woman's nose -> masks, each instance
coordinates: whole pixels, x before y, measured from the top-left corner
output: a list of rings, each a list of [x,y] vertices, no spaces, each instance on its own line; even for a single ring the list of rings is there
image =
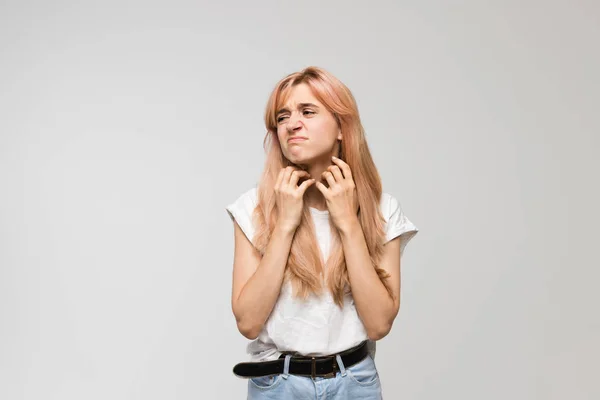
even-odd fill
[[[292,114],[288,120],[288,122],[287,127],[289,131],[294,131],[301,127],[300,118],[296,117],[295,118]]]

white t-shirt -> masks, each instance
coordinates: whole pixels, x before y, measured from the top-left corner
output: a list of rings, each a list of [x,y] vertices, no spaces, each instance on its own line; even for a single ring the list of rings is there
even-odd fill
[[[337,306],[328,290],[324,290],[321,296],[310,295],[307,300],[296,299],[292,294],[291,282],[283,283],[278,300],[258,337],[247,345],[247,351],[252,361],[261,361],[278,359],[282,351],[290,351],[309,356],[319,356],[337,353],[359,344],[367,339],[371,356],[375,357],[375,342],[369,340],[363,324],[359,317],[351,294],[345,295],[343,309]],[[399,202],[392,196],[384,192],[381,198],[380,207],[386,222],[386,242],[401,235],[401,252],[418,230],[402,212]],[[235,220],[251,243],[255,232],[252,222],[252,214],[257,202],[257,188],[253,187],[245,192],[234,202],[226,207],[231,218]],[[316,231],[317,238],[324,261],[328,258],[331,237],[328,211],[310,208]]]

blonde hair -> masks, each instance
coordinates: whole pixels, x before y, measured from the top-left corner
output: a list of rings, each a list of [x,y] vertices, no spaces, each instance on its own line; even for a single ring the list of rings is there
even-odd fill
[[[256,232],[252,242],[263,256],[276,224],[278,213],[274,193],[274,186],[280,169],[293,164],[283,156],[277,133],[276,115],[293,87],[301,83],[308,85],[314,96],[335,116],[342,133],[339,157],[348,164],[352,172],[357,192],[359,207],[358,217],[364,233],[372,265],[391,296],[393,295],[387,280],[389,276],[378,264],[382,256],[385,236],[384,227],[385,222],[380,209],[380,202],[382,191],[381,179],[371,156],[360,119],[356,102],[350,90],[339,80],[324,69],[312,66],[286,76],[279,81],[270,96],[267,103],[264,118],[267,130],[263,144],[266,154],[265,166],[258,187],[258,203],[252,214]],[[330,254],[326,262],[322,259],[315,233],[315,229],[309,208],[305,202],[301,220],[293,239],[285,271],[285,280],[290,280],[296,297],[306,298],[311,293],[320,294],[326,284],[336,304],[342,308],[344,294],[350,291],[349,279],[339,233],[331,223],[332,238]]]

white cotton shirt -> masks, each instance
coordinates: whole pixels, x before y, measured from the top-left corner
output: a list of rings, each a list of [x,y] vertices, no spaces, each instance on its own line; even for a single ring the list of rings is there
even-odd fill
[[[337,353],[357,345],[367,339],[370,356],[375,357],[375,342],[368,339],[363,323],[359,317],[351,294],[344,295],[344,308],[339,308],[335,303],[330,292],[326,290],[319,296],[312,294],[305,300],[293,298],[291,282],[285,282],[272,311],[258,337],[247,345],[247,351],[251,361],[262,361],[278,359],[282,351],[291,352],[309,356],[319,356]],[[403,213],[399,203],[392,195],[383,192],[380,205],[385,220],[386,242],[401,235],[401,252],[418,230]],[[252,213],[257,204],[257,186],[245,191],[235,202],[225,207],[230,217],[235,220],[251,243],[255,232],[252,222]],[[315,225],[317,240],[325,261],[328,257],[331,239],[328,210],[319,210],[311,207],[310,211]]]

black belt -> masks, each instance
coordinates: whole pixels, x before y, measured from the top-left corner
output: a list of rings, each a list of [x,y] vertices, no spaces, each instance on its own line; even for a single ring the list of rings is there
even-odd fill
[[[308,356],[292,355],[289,365],[289,374],[296,375],[315,377],[325,377],[329,378],[334,377],[339,369],[336,358],[336,354],[327,356],[309,357]],[[242,362],[234,366],[233,373],[239,377],[248,378],[279,374],[284,372],[285,352],[276,360],[260,362]],[[365,341],[355,347],[339,353],[345,368],[349,367],[363,360],[368,354],[367,341]]]

